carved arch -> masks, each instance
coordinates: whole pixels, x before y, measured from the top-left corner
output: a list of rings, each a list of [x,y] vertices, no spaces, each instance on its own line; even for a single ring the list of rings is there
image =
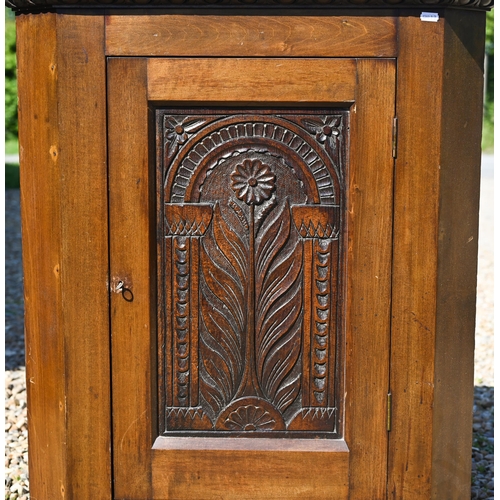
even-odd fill
[[[174,158],[165,179],[165,199],[173,203],[194,202],[199,201],[199,195],[208,173],[217,166],[218,161],[234,152],[256,147],[257,140],[260,149],[270,154],[288,158],[294,173],[303,185],[309,203],[335,205],[340,202],[341,192],[340,186],[341,182],[339,169],[310,132],[285,119],[274,116],[266,117],[266,123],[261,116],[237,115],[211,123],[189,139],[181,150]]]

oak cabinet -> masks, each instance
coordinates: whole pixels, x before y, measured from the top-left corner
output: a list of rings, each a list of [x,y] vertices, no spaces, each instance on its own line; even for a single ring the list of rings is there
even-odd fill
[[[212,498],[374,498],[465,498],[469,497],[473,380],[474,321],[484,36],[484,4],[421,6],[409,2],[398,5],[244,5],[232,0],[218,5],[154,3],[150,5],[40,4],[17,2],[21,167],[31,494],[33,498],[207,499]],[[435,15],[430,23],[422,11]]]

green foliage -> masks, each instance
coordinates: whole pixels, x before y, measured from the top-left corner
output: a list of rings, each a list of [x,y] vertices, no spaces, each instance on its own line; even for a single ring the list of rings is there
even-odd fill
[[[5,141],[5,154],[10,155],[14,155],[19,153],[19,146],[17,138],[13,138],[15,139],[9,139]]]
[[[486,52],[486,76],[483,122],[483,132],[482,147],[484,152],[492,153],[494,146],[494,10],[487,12],[486,25],[486,42],[485,46]]]
[[[494,11],[492,10],[487,12],[486,19],[486,53],[489,55],[493,55],[494,51]]]
[[[14,21],[6,19],[5,28],[5,135],[6,139],[13,139],[17,138],[18,132],[17,107],[17,85],[16,62],[16,38],[15,25]]]
[[[19,164],[5,164],[5,189],[19,189],[20,183],[20,179]]]

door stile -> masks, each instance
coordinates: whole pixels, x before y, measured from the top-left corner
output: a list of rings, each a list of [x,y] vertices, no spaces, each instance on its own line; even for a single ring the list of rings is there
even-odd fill
[[[393,187],[392,126],[395,102],[395,59],[357,59],[357,91],[352,120],[348,197],[347,290],[351,297],[347,300],[346,331],[346,424],[345,437],[351,451],[350,470],[350,499],[385,498],[387,485],[387,389],[389,385],[390,297],[392,246],[392,205]],[[365,461],[368,456],[378,465],[368,468]],[[368,408],[373,409],[379,417],[366,413]],[[359,401],[371,402],[363,408]]]
[[[155,302],[150,281],[154,274],[155,265],[151,261],[151,243],[150,224],[152,203],[148,129],[148,104],[146,96],[146,58],[108,58],[108,96],[110,208],[110,253],[111,283],[116,283],[115,292],[111,294],[113,427],[114,488],[116,498],[132,498],[137,499],[152,498],[151,483],[151,447],[153,440],[154,412],[151,407],[154,397],[152,367],[155,327],[151,320],[150,308]]]
[[[397,166],[398,150],[398,137],[399,127],[397,102],[398,84],[398,58],[395,58],[395,81],[393,118],[392,149],[393,162],[392,191],[392,212],[393,216],[392,223],[391,265],[390,302],[390,327],[388,348],[389,352],[388,379],[387,388],[387,447],[386,498],[389,499],[390,491],[389,485],[390,481],[391,439],[391,433],[393,425],[393,413],[394,397],[392,389],[392,384],[393,368],[392,364],[393,356],[393,329],[394,307],[394,283],[393,279],[394,273],[394,259],[396,243],[395,237],[396,233],[394,216],[396,207]]]

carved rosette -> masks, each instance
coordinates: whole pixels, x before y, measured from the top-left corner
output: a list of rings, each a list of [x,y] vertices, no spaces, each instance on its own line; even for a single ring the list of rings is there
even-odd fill
[[[336,300],[339,277],[339,247],[342,231],[341,208],[347,111],[321,115],[317,113],[268,115],[253,114],[188,116],[160,113],[161,132],[164,142],[164,169],[163,214],[159,214],[164,236],[160,277],[165,314],[165,345],[160,351],[160,365],[165,366],[159,397],[166,405],[159,411],[165,415],[164,432],[201,432],[207,435],[280,435],[292,432],[305,436],[327,433],[336,435],[337,406],[335,373],[338,318]]]

